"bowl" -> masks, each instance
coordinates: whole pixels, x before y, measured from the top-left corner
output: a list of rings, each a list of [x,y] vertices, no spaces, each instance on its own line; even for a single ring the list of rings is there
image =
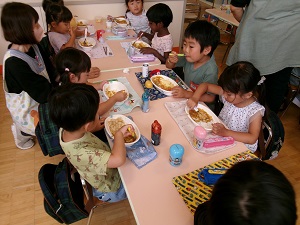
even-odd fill
[[[129,95],[129,93],[127,87],[122,83],[118,81],[108,81],[108,83],[104,84],[103,89],[103,93],[106,99],[108,99],[113,96],[116,92],[124,90],[126,92],[127,96],[127,98],[121,102],[116,102],[115,105],[121,105],[128,99]]]
[[[84,29],[89,23],[89,21],[85,19],[77,19],[76,22],[78,30],[84,30]]]
[[[127,27],[128,23],[127,19],[120,17],[118,17],[114,19],[114,22],[118,25],[116,26],[123,27]]]
[[[96,40],[94,38],[88,37],[87,37],[85,42],[85,38],[83,37],[79,39],[78,42],[79,46],[83,48],[84,50],[89,51],[96,45]]]
[[[205,106],[200,103],[194,108],[197,108],[199,113],[203,110],[205,112],[211,117],[211,121],[207,122],[202,121],[196,122],[192,117],[190,114],[190,109],[186,105],[185,110],[190,120],[197,126],[202,126],[205,130],[210,131],[212,130],[212,124],[215,123],[220,123],[220,121],[218,117],[206,106]],[[195,114],[195,110],[193,108],[194,112]]]
[[[155,88],[161,92],[162,93],[168,96],[172,96],[172,92],[171,89],[176,86],[178,86],[178,84],[172,79],[164,75],[152,75],[150,79]]]
[[[133,127],[136,138],[134,141],[126,143],[126,139],[124,139],[125,141],[125,146],[130,146],[134,144],[140,139],[141,135],[139,130],[137,126],[132,120],[127,117],[123,115],[120,115],[116,114],[106,118],[104,122],[105,128],[109,137],[114,138],[113,132],[116,132],[113,130],[117,130],[124,125],[129,124],[131,124]]]

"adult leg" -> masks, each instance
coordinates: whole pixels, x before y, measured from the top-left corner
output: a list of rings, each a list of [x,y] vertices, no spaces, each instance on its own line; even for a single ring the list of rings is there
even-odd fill
[[[293,68],[292,67],[288,67],[275,73],[267,75],[265,75],[266,79],[265,81],[266,93],[266,103],[269,108],[276,113],[278,113],[278,112],[286,94],[288,90],[288,85],[290,77],[291,72]]]

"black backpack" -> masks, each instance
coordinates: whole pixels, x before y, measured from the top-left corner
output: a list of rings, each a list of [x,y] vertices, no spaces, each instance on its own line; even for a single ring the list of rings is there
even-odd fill
[[[80,220],[84,218],[88,217],[88,213],[85,209],[84,200],[84,192],[81,181],[80,176],[77,172],[71,174],[71,167],[66,157],[57,165],[50,164],[46,164],[41,167],[38,177],[39,181],[44,197],[44,207],[46,212],[52,217],[60,223],[64,223],[69,224]]]
[[[60,154],[64,154],[59,142],[59,129],[56,124],[52,121],[49,115],[49,108],[48,103],[44,103],[39,105],[38,110],[39,117],[39,121],[35,129],[35,133],[39,144],[43,153],[46,157],[48,155],[51,157]]]
[[[275,112],[271,111],[269,111],[263,120],[263,124],[259,139],[259,150],[261,151],[262,155],[262,160],[266,160],[273,159],[277,157],[279,152],[282,147],[283,146],[285,133],[283,125],[280,119]],[[265,149],[265,154],[264,152]]]

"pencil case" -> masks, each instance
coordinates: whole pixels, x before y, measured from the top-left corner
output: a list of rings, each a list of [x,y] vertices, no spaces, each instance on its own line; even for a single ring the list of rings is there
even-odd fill
[[[220,178],[226,173],[227,169],[223,168],[219,169],[215,169],[205,168],[198,174],[198,179],[203,182],[207,185],[214,185],[218,180]]]
[[[231,137],[218,137],[216,138],[211,138],[204,140],[203,147],[206,148],[210,148],[222,146],[230,145],[234,143],[234,139]]]

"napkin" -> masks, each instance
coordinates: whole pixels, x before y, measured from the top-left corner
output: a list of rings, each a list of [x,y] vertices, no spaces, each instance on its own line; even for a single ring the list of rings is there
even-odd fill
[[[146,165],[152,161],[157,157],[157,153],[152,144],[149,140],[142,135],[141,136],[140,140],[131,146],[126,147],[127,157],[133,162],[135,166],[139,169]]]

